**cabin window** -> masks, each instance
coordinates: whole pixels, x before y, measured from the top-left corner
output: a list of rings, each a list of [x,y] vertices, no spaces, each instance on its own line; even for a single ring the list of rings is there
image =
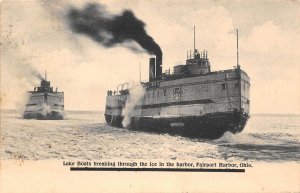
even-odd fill
[[[164,89],[164,96],[166,96],[166,89]]]
[[[221,84],[222,89],[226,89],[226,84],[224,83]]]
[[[153,90],[152,96],[154,99],[155,93],[155,91]]]
[[[157,91],[157,99],[159,96],[159,91]]]

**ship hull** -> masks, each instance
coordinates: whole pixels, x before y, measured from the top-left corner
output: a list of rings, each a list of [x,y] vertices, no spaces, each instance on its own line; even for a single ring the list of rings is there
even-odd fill
[[[30,95],[30,99],[27,104],[25,110],[23,114],[23,118],[26,119],[48,120],[62,120],[64,117],[64,110],[63,95],[59,93],[36,93]]]
[[[246,73],[238,69],[230,69],[232,70],[218,71],[204,75],[188,77],[175,77],[167,79],[150,82],[144,87],[143,96],[135,95],[137,88],[128,91],[129,94],[124,94],[114,95],[108,94],[106,101],[105,117],[108,124],[117,127],[124,127],[135,130],[148,131],[152,132],[176,134],[189,137],[214,139],[221,137],[224,133],[228,131],[235,134],[243,130],[249,117],[250,107],[250,94],[249,90],[250,86],[250,80]],[[122,124],[124,114],[126,118],[124,122],[130,125]],[[134,99],[139,99],[135,104]]]
[[[239,112],[228,112],[226,113],[217,113],[209,114],[202,116],[171,117],[167,118],[140,117],[131,118],[131,122],[128,128],[132,130],[145,131],[149,132],[164,133],[179,135],[186,137],[199,138],[204,138],[213,139],[220,138],[224,133],[228,131],[235,134],[241,132],[244,128],[247,122],[249,116],[245,113]],[[106,120],[109,125],[117,127],[123,127],[122,123],[123,117],[117,116],[105,115]]]
[[[25,119],[29,119],[46,120],[62,120],[64,118],[63,113],[54,111],[50,111],[52,112],[43,113],[45,112],[24,112],[23,118]]]

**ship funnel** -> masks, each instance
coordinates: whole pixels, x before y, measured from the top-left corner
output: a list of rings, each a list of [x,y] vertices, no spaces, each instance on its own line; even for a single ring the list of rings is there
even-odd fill
[[[155,79],[156,78],[160,78],[162,75],[162,56],[156,56],[156,59],[155,57],[151,57],[149,61],[149,81],[151,81]]]
[[[156,55],[156,77],[161,77],[162,75],[162,54],[160,55]]]
[[[155,68],[156,58],[152,57],[151,59],[150,57],[149,64],[149,81],[152,81],[155,77],[156,73],[155,72]]]

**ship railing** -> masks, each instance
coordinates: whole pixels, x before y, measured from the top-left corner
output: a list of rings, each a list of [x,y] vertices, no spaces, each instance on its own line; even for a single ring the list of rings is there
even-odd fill
[[[118,85],[116,89],[117,90],[108,90],[107,92],[107,96],[124,95],[128,94],[130,89],[135,86],[136,86],[140,85],[145,86],[145,83],[141,82],[129,81],[131,82],[126,82]]]
[[[62,91],[27,91],[27,93],[32,93],[30,94],[37,93],[51,93],[60,94],[64,94],[64,92]]]

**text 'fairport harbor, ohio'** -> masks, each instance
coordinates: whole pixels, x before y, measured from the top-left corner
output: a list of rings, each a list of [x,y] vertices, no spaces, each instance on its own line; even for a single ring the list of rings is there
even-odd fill
[[[164,133],[178,134],[183,136],[205,138],[220,138],[227,130],[235,134],[243,130],[249,117],[250,93],[250,79],[246,72],[242,70],[239,64],[238,47],[238,29],[237,32],[237,66],[233,69],[218,71],[211,71],[211,64],[210,64],[207,51],[198,51],[195,47],[195,27],[194,29],[194,46],[193,53],[187,53],[186,64],[176,65],[173,69],[173,74],[168,71],[162,74],[162,55],[150,58],[149,67],[149,82],[131,83],[126,83],[119,85],[115,91],[107,91],[105,114],[105,118],[108,124],[117,127],[125,127],[130,129]]]

